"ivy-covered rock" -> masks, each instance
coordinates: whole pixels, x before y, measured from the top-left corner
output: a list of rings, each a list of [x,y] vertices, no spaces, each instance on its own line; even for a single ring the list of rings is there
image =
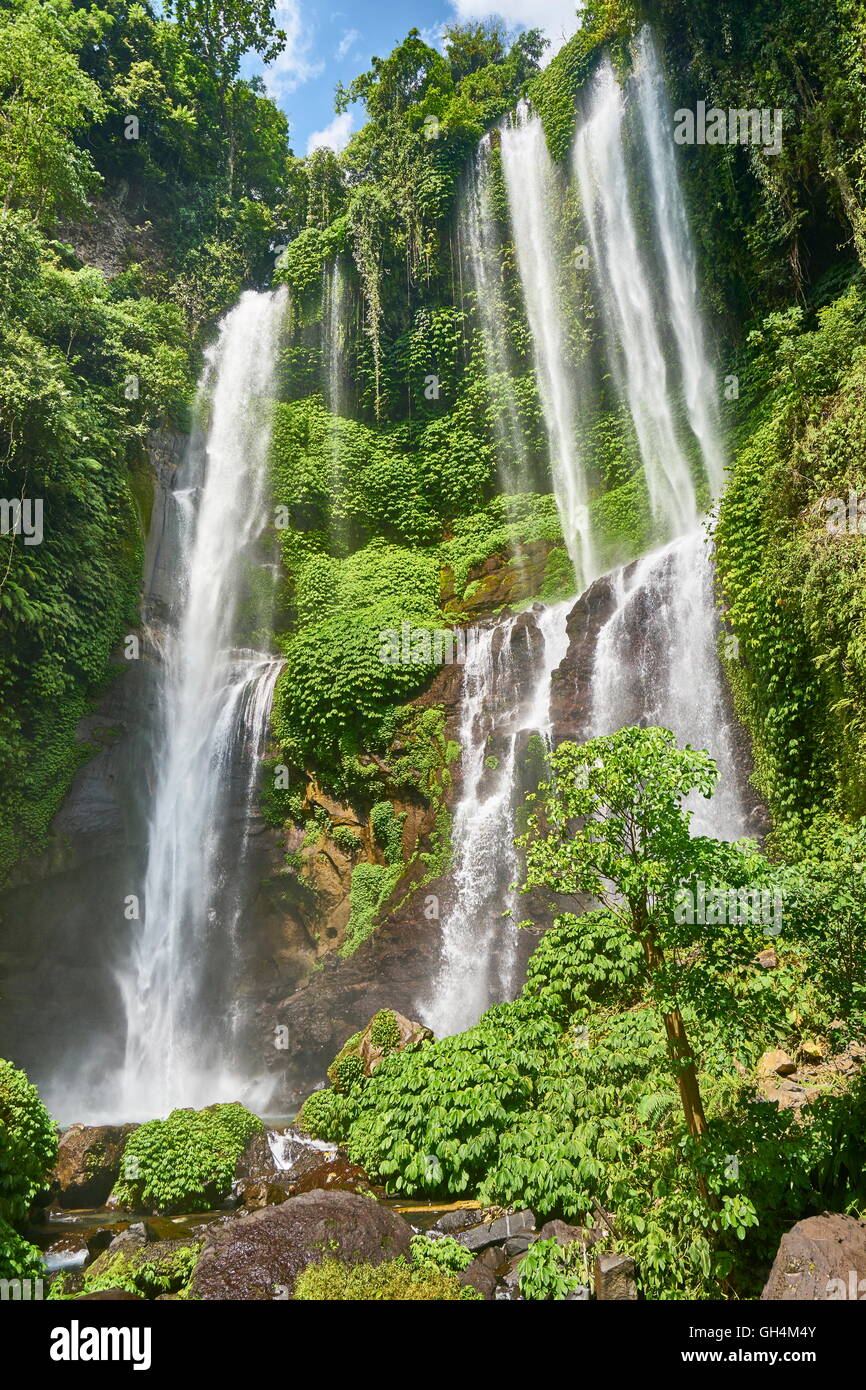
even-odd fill
[[[206,1210],[218,1205],[230,1192],[238,1161],[250,1137],[263,1131],[262,1122],[238,1103],[212,1105],[199,1112],[189,1109],[174,1110],[165,1120],[152,1120],[138,1127],[127,1142],[123,1157],[121,1176],[114,1189],[114,1197],[120,1206],[164,1213]]]

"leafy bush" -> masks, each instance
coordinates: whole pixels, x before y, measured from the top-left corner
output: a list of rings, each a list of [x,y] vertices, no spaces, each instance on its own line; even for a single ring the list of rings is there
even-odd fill
[[[400,1029],[393,1011],[386,1009],[378,1011],[372,1021],[370,1035],[371,1042],[377,1047],[388,1052],[400,1042]]]
[[[238,1103],[213,1105],[199,1112],[189,1109],[174,1110],[165,1120],[148,1121],[133,1132],[124,1149],[121,1178],[115,1186],[114,1195],[122,1206],[169,1212],[207,1210],[227,1195],[234,1177],[236,1164],[249,1138],[263,1129],[261,1121]]]
[[[456,1272],[460,1272],[468,1266],[474,1258],[471,1252],[451,1236],[434,1237],[426,1234],[416,1234],[410,1240],[410,1250],[412,1262],[417,1268]]]
[[[42,1259],[37,1250],[20,1236],[15,1228],[25,1223],[33,1198],[45,1188],[49,1174],[57,1156],[57,1131],[35,1088],[23,1072],[0,1058],[0,1278],[29,1277],[43,1273]]]
[[[521,1297],[528,1300],[563,1300],[568,1295],[589,1282],[589,1274],[582,1247],[576,1242],[561,1246],[555,1239],[545,1239],[532,1243],[519,1265],[519,1285]]]

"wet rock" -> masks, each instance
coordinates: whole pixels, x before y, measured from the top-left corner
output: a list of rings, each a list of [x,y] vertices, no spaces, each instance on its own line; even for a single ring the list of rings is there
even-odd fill
[[[505,1242],[510,1238],[529,1233],[535,1233],[535,1216],[530,1210],[524,1209],[469,1228],[460,1232],[456,1236],[457,1241],[471,1251],[481,1250],[488,1246]]]
[[[249,1182],[243,1189],[242,1198],[242,1205],[248,1210],[256,1210],[272,1205],[278,1205],[287,1200],[289,1195],[285,1188],[276,1182],[262,1181]]]
[[[361,1167],[351,1164],[345,1157],[339,1156],[302,1175],[290,1184],[289,1193],[294,1195],[316,1190],[339,1190],[360,1193],[372,1191],[372,1186],[366,1173]]]
[[[866,1293],[866,1222],[847,1215],[824,1213],[798,1222],[782,1239],[761,1297],[762,1301],[837,1301],[862,1298]]]
[[[269,1178],[278,1171],[277,1165],[266,1132],[260,1131],[250,1136],[242,1153],[237,1160],[234,1177],[239,1181],[258,1181]]]
[[[463,1208],[445,1211],[437,1220],[431,1229],[452,1235],[459,1231],[467,1229],[478,1224],[479,1213],[480,1209],[477,1204],[471,1208]]]
[[[595,1296],[598,1301],[630,1301],[638,1299],[635,1278],[635,1267],[633,1259],[627,1255],[610,1253],[597,1256],[595,1263]]]
[[[473,1287],[488,1301],[493,1300],[496,1288],[498,1274],[503,1267],[504,1262],[501,1250],[496,1247],[489,1247],[474,1259],[458,1276],[461,1284]]]
[[[99,1207],[105,1203],[119,1175],[122,1153],[128,1137],[137,1126],[130,1124],[118,1126],[89,1126],[74,1124],[63,1133],[60,1140],[57,1162],[51,1177],[52,1196],[66,1210]]]
[[[369,1198],[348,1192],[316,1190],[234,1219],[219,1228],[208,1230],[192,1283],[192,1296],[205,1300],[262,1300],[291,1297],[296,1278],[309,1263],[330,1256],[343,1260],[377,1263],[408,1253],[412,1228],[399,1216]]]
[[[516,1255],[525,1254],[531,1245],[539,1238],[537,1234],[533,1232],[524,1232],[505,1241],[503,1246],[504,1254],[510,1258]]]

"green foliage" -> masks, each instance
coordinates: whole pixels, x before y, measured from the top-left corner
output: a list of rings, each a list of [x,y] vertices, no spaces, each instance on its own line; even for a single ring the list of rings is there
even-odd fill
[[[844,292],[817,309],[810,324],[801,309],[769,316],[751,335],[740,371],[751,387],[744,399],[735,460],[716,531],[718,572],[730,627],[738,642],[727,664],[739,712],[751,731],[756,755],[756,783],[780,824],[834,808],[857,817],[866,807],[866,713],[862,700],[862,566],[858,531],[833,534],[831,500],[864,491],[862,401],[864,366],[858,344],[864,321],[864,295],[859,275]]]
[[[411,1258],[413,1265],[422,1270],[438,1270],[458,1273],[467,1267],[473,1260],[473,1254],[452,1237],[446,1236],[436,1237],[425,1234],[416,1234],[411,1238],[410,1245]]]
[[[228,1192],[234,1177],[236,1163],[249,1138],[262,1130],[262,1123],[239,1103],[213,1105],[199,1112],[189,1109],[175,1110],[164,1120],[148,1121],[133,1132],[125,1146],[121,1177],[115,1186],[114,1195],[121,1205],[134,1209],[153,1209],[163,1212],[206,1210],[216,1205]]]
[[[3,711],[0,721],[0,876],[23,852],[39,848],[71,778],[87,751],[75,742],[75,727],[108,673],[112,648],[136,622],[143,525],[138,496],[149,488],[142,462],[142,438],[160,416],[180,413],[189,383],[183,324],[176,309],[112,286],[97,271],[65,269],[57,250],[18,214],[0,216],[0,421],[0,447],[4,460],[4,495],[42,501],[43,542],[30,546],[12,534],[0,537],[0,689]],[[138,383],[138,399],[127,399],[123,386],[132,378]]]
[[[519,1277],[520,1295],[527,1300],[562,1300],[588,1282],[588,1269],[583,1250],[579,1243],[575,1242],[561,1246],[556,1239],[546,1239],[533,1242],[520,1264]]]
[[[387,1052],[397,1046],[400,1040],[400,1029],[393,1011],[386,1009],[380,1011],[373,1017],[370,1033],[370,1039],[374,1046]]]
[[[170,1293],[181,1298],[189,1297],[189,1287],[201,1247],[201,1242],[187,1244],[171,1241],[161,1243],[156,1251],[150,1248],[100,1255],[85,1271],[81,1293],[92,1294],[117,1287],[145,1299],[154,1299],[163,1294]],[[63,1297],[62,1287],[55,1293],[53,1284],[49,1297]]]
[[[293,1297],[301,1301],[453,1301],[477,1297],[475,1290],[463,1288],[452,1273],[426,1266],[416,1267],[403,1257],[376,1265],[361,1263],[345,1263],[332,1259],[309,1264],[296,1281]]]
[[[297,1126],[313,1138],[338,1143],[345,1142],[356,1113],[353,1101],[335,1089],[328,1088],[312,1092],[306,1099],[296,1119]]]
[[[60,212],[82,212],[87,194],[100,183],[90,155],[76,144],[76,135],[106,113],[99,87],[79,66],[75,49],[87,38],[97,38],[108,16],[78,11],[69,6],[50,7],[28,0],[0,11],[0,182],[4,189],[3,212],[21,208],[41,222]]]
[[[15,1228],[25,1223],[33,1198],[44,1189],[57,1155],[57,1131],[36,1090],[24,1073],[0,1058],[0,1278],[39,1277],[45,1271],[39,1252],[19,1235]]]

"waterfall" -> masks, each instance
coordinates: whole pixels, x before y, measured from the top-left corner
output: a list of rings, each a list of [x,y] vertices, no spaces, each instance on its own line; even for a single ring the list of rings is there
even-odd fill
[[[731,733],[729,704],[717,652],[712,572],[702,528],[697,529],[641,559],[627,572],[617,573],[617,607],[599,635],[595,652],[592,685],[591,735],[611,733],[625,726],[663,726],[675,731],[679,743],[707,749],[717,761],[720,777],[711,802],[693,793],[685,805],[693,813],[692,828],[696,833],[733,841],[748,832],[746,812],[740,794]]]
[[[501,131],[501,153],[516,253],[534,351],[537,380],[549,443],[552,480],[564,537],[579,588],[587,585],[595,576],[585,471],[577,446],[578,402],[565,351],[565,330],[560,309],[556,273],[557,261],[551,214],[555,202],[556,176],[540,120],[522,102],[512,123]]]
[[[529,489],[529,463],[509,362],[501,255],[491,203],[491,137],[486,134],[479,143],[467,174],[461,204],[458,232],[461,263],[466,265],[479,318],[487,384],[495,414],[495,427],[501,490],[506,494],[523,492]]]
[[[179,537],[177,601],[164,637],[155,779],[149,823],[142,923],[133,925],[131,961],[121,981],[127,1020],[127,1038],[121,1078],[120,1112],[129,1118],[156,1115],[175,1105],[196,1106],[237,1096],[241,1082],[232,1074],[237,1046],[237,965],[245,851],[254,802],[257,767],[264,750],[272,693],[281,662],[242,640],[260,639],[269,615],[255,611],[253,583],[246,607],[241,600],[267,516],[266,478],[275,362],[286,292],[271,294],[246,293],[221,323],[217,341],[208,353],[198,395],[198,412],[209,414],[203,434],[193,439],[174,493]]]
[[[668,313],[674,333],[689,423],[698,441],[712,496],[718,497],[723,483],[724,458],[716,393],[716,379],[707,358],[697,294],[697,267],[685,206],[676,169],[672,134],[673,118],[665,91],[663,74],[649,27],[644,26],[637,40],[634,81],[650,175],[655,225],[665,272]]]
[[[689,463],[678,437],[667,366],[657,323],[651,285],[633,211],[623,138],[624,96],[608,58],[594,77],[588,114],[579,127],[573,147],[573,161],[612,349],[614,372],[634,425],[653,513],[666,539],[684,532],[697,522],[697,501]]]
[[[542,609],[531,627],[520,616],[481,631],[464,668],[459,738],[462,751],[462,787],[452,824],[452,900],[446,905],[441,924],[442,949],[441,966],[430,997],[418,1006],[421,1018],[439,1036],[448,1036],[471,1026],[492,1002],[513,996],[516,987],[517,929],[504,914],[514,906],[519,861],[515,846],[515,807],[521,798],[518,758],[532,732],[550,743],[549,704],[551,675],[566,654],[568,602]],[[521,656],[532,676],[524,693]],[[490,748],[497,748],[496,767],[491,766]]]

